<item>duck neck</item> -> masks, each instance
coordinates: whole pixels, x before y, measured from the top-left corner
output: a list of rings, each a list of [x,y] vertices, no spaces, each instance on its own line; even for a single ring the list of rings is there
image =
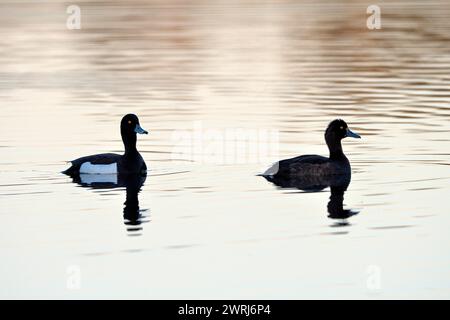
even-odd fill
[[[122,139],[124,144],[125,150],[125,155],[134,154],[132,153],[137,153],[136,143],[137,139],[136,134],[123,134],[122,132]]]
[[[337,160],[345,158],[345,155],[344,155],[341,143],[341,140],[335,140],[331,141],[327,141],[327,143],[329,150],[329,158],[333,160]]]

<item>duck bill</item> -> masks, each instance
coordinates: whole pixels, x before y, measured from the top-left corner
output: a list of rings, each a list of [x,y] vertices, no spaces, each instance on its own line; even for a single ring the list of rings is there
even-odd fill
[[[137,124],[134,131],[139,134],[148,134],[148,132],[142,128],[139,124]]]
[[[349,129],[347,129],[346,137],[358,138],[359,140],[361,137],[361,136],[353,132]]]

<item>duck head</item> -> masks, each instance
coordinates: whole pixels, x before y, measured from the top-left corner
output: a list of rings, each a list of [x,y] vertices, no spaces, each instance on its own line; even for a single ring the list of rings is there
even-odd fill
[[[342,147],[341,144],[341,140],[347,137],[357,138],[361,138],[359,135],[350,130],[347,124],[343,119],[337,119],[330,122],[325,132],[325,139],[330,151],[330,158],[335,158],[343,155]]]
[[[124,143],[125,147],[125,151],[132,151],[136,149],[136,134],[148,134],[148,132],[141,127],[138,117],[134,114],[127,114],[122,118],[121,125],[121,131],[122,139]]]
[[[140,124],[138,117],[134,114],[127,114],[122,118],[121,125],[121,131],[122,135],[127,135],[139,133],[137,134],[148,134],[148,132],[141,127]]]

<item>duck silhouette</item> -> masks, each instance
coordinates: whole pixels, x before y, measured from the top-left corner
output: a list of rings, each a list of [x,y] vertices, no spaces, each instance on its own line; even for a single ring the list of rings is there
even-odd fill
[[[317,155],[304,155],[289,159],[281,160],[273,165],[260,175],[270,182],[281,188],[294,188],[308,192],[317,192],[329,187],[331,194],[327,205],[328,217],[332,219],[346,219],[360,212],[343,208],[344,195],[351,181],[351,168],[350,163],[343,151],[341,141],[347,137],[360,138],[360,136],[349,129],[347,123],[343,120],[337,119],[330,122],[325,132],[325,140],[329,150],[329,158]]]
[[[138,117],[133,114],[127,114],[121,119],[120,130],[125,151],[123,155],[111,153],[106,153],[86,156],[70,161],[72,165],[62,173],[72,176],[80,174],[147,174],[147,167],[143,158],[136,148],[137,138],[137,134],[148,134],[148,132],[141,127]]]
[[[293,158],[282,160],[274,164],[263,173],[262,176],[270,176],[280,178],[287,178],[296,177],[342,175],[351,174],[351,168],[350,163],[343,151],[341,142],[345,137],[361,138],[359,135],[351,131],[345,121],[340,119],[336,119],[329,124],[325,132],[325,140],[329,150],[329,158],[318,155],[304,155]]]

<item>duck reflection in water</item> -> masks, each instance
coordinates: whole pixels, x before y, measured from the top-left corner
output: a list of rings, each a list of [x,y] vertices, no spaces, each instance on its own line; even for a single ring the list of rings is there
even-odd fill
[[[285,177],[269,176],[264,176],[264,178],[281,188],[294,188],[308,192],[318,192],[330,186],[331,195],[327,206],[328,216],[331,219],[337,219],[342,220],[336,225],[348,225],[347,219],[350,217],[359,213],[360,212],[349,209],[344,209],[343,201],[345,192],[350,184],[351,178],[351,174],[346,174],[342,175],[318,176]]]
[[[145,215],[141,214],[147,210],[140,210],[138,195],[146,179],[146,174],[140,173],[138,174],[80,174],[72,176],[73,181],[83,187],[95,189],[106,189],[125,188],[126,192],[126,199],[124,205],[123,213],[124,223],[127,227],[127,230],[131,233],[128,235],[139,235],[143,228],[140,224],[148,222]]]

